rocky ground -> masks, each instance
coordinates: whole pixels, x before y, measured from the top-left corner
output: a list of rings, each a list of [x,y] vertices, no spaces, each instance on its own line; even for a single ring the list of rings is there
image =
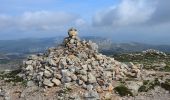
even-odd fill
[[[127,63],[120,62],[116,60],[112,57],[105,56],[98,52],[98,46],[94,43],[90,41],[81,41],[77,35],[77,29],[70,29],[68,33],[70,35],[64,39],[63,44],[57,47],[53,47],[48,49],[48,51],[42,54],[32,55],[27,58],[23,63],[20,69],[15,71],[9,72],[2,72],[0,75],[1,80],[0,85],[0,99],[4,100],[144,100],[142,99],[151,100],[158,100],[162,99],[165,100],[169,100],[170,96],[170,74],[169,72],[150,70],[143,69],[143,65],[138,63],[126,62]],[[156,52],[152,50],[148,52]]]

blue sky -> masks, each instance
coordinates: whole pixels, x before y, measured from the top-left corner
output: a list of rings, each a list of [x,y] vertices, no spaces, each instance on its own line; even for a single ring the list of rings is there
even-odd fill
[[[117,42],[142,42],[160,44],[170,44],[170,11],[170,0],[83,0],[85,1],[79,0],[0,0],[0,39],[14,39],[38,37],[43,37],[66,36],[67,34],[67,30],[71,27],[76,27],[79,31],[80,36],[88,36],[90,35],[95,36],[99,36],[108,37],[113,40]]]

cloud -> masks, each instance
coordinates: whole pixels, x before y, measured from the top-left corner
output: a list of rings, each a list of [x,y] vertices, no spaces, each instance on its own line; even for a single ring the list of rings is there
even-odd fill
[[[102,34],[100,35],[106,34],[103,36],[108,36],[113,38],[116,40],[122,40],[143,42],[158,43],[169,43],[169,40],[166,38],[169,37],[170,27],[170,1],[168,0],[163,1],[161,0],[122,0],[119,4],[109,7],[104,10],[97,12],[93,17],[92,21],[92,25],[94,30],[97,30],[98,34]]]
[[[122,0],[122,2],[118,5],[114,7],[111,7],[103,11],[99,12],[94,16],[93,21],[93,25],[96,26],[126,26],[140,24],[144,23],[150,19],[155,10],[155,2],[150,2],[154,0]]]
[[[39,30],[43,31],[44,30],[56,30],[64,26],[70,26],[75,24],[79,18],[79,16],[75,14],[63,12],[59,12],[41,11],[38,11],[34,12],[24,12],[23,14],[15,16],[13,16],[2,14],[0,16],[0,31],[2,31],[6,30],[10,28],[12,29],[24,31],[35,30],[35,31]]]

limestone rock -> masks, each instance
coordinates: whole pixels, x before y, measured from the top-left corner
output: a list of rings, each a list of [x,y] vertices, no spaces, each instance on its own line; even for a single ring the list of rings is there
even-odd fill
[[[53,84],[49,79],[44,79],[43,83],[45,86],[49,86],[50,87],[54,86],[54,82]]]
[[[57,84],[57,86],[61,84],[60,80],[59,80],[55,78],[53,78],[52,81],[56,86]]]

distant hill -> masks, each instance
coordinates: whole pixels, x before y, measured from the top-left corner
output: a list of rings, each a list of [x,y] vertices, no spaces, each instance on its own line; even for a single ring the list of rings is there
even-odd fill
[[[52,38],[31,38],[27,39],[11,40],[0,40],[0,53],[18,53],[22,54],[29,53],[43,52],[48,48],[54,46],[56,46],[61,43],[64,37],[54,37]],[[138,52],[149,49],[156,49],[165,52],[170,52],[170,45],[155,45],[139,43],[134,42],[130,43],[114,43],[109,39],[101,37],[92,36],[88,36],[86,37],[81,37],[81,39],[90,40],[97,43],[99,46],[99,51],[103,53],[104,54],[110,55],[111,54],[117,53],[134,52]]]

